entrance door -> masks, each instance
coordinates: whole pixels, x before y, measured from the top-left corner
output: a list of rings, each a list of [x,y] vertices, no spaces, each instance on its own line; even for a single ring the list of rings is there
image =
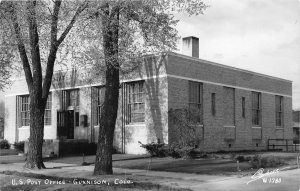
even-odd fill
[[[58,111],[57,114],[57,134],[59,138],[74,139],[74,112],[73,110],[70,110],[66,111]]]

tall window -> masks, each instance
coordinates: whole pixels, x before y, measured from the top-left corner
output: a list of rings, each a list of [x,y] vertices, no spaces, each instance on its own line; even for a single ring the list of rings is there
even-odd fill
[[[245,97],[242,97],[242,117],[245,118]]]
[[[96,119],[98,125],[100,123],[100,119],[102,111],[104,100],[105,91],[105,87],[97,87],[97,121]]]
[[[21,121],[21,126],[29,126],[30,124],[30,108],[29,110],[30,99],[29,95],[22,95],[24,96],[20,96],[20,111],[21,117],[20,115]],[[51,93],[49,93],[48,98],[46,104],[44,115],[44,124],[47,125],[51,125],[51,113],[52,101],[52,97]]]
[[[216,105],[215,107],[216,101],[216,95],[217,94],[213,93],[211,95],[211,111],[213,116],[215,116],[216,112]]]
[[[202,83],[197,82],[189,81],[189,107],[193,112],[195,111],[197,122],[203,124],[202,115]]]
[[[51,125],[51,113],[52,101],[52,97],[51,93],[49,93],[48,98],[46,104],[44,115],[44,124],[47,125]]]
[[[79,89],[74,89],[72,90],[68,90],[68,106],[79,106]]]
[[[223,87],[223,102],[224,106],[223,115],[224,125],[227,126],[234,126],[235,124],[235,89],[233,88],[227,87]]]
[[[21,126],[29,126],[30,124],[30,113],[29,106],[30,100],[29,95],[23,95],[25,96],[20,96],[21,102]]]
[[[281,126],[283,125],[282,120],[283,122],[282,118],[283,120],[283,97],[281,96],[275,96],[275,112],[276,126]]]
[[[252,92],[252,124],[258,126],[261,124],[261,93],[257,92]]]
[[[145,120],[145,112],[144,93],[144,83],[143,81],[139,81],[139,82],[128,83],[127,85],[128,89],[128,103],[129,117],[129,121],[130,123],[139,122],[144,122]]]

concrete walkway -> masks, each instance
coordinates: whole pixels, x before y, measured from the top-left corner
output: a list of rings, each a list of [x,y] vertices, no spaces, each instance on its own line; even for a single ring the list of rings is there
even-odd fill
[[[248,184],[246,183],[251,180],[251,176],[242,177],[234,176],[197,175],[197,174],[178,173],[157,171],[151,171],[131,169],[114,168],[114,175],[106,176],[104,177],[110,181],[117,177],[120,178],[127,178],[131,175],[136,175],[132,177],[142,177],[136,181],[152,182],[158,184],[181,188],[189,188],[193,190],[223,190],[239,191],[241,190],[245,191],[252,190],[269,190],[276,191],[293,190],[298,191],[300,188],[300,169],[281,171],[273,175],[265,176],[269,178],[267,183],[263,183],[262,179],[259,179]],[[74,178],[96,179],[103,178],[103,176],[93,176],[93,172],[94,166],[81,166],[70,164],[46,162],[45,164],[48,169],[38,170],[29,170],[24,168],[24,163],[0,164],[0,171],[14,171],[26,173],[31,173],[64,178]],[[276,177],[277,183],[271,183]]]

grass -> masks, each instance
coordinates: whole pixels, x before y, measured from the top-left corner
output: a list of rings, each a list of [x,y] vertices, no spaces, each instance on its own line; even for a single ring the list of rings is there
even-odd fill
[[[257,153],[263,157],[273,156],[283,161],[285,165],[296,165],[296,156],[300,154],[296,153],[268,152],[247,152],[239,152],[237,153],[213,154],[209,154],[210,158],[211,156],[214,158],[200,159],[185,160],[179,159],[174,159],[169,157],[161,158],[145,158],[148,156],[143,156],[144,158],[134,159],[139,155],[113,155],[113,167],[121,168],[138,169],[144,170],[163,171],[169,172],[192,173],[198,174],[221,175],[235,175],[248,174],[254,172],[256,169],[247,161],[239,163],[239,170],[235,160],[233,160],[233,156],[253,156]],[[50,162],[57,162],[75,164],[81,165],[82,161],[82,157],[67,157],[65,158],[51,159]],[[85,156],[85,161],[90,164],[94,164],[95,156]]]
[[[180,159],[162,158],[153,158],[152,161],[149,159],[143,159],[128,161],[123,161],[113,162],[114,167],[134,169],[161,171],[171,172],[188,173],[203,174],[218,175],[231,174],[238,171],[237,168],[237,163],[233,161],[226,159],[219,159],[213,160],[209,159],[205,160],[184,160]],[[250,164],[246,163],[239,163],[239,169],[243,170],[247,170],[251,168]]]
[[[0,149],[0,156],[13,155],[17,155],[19,152],[20,154],[20,152],[14,149]]]

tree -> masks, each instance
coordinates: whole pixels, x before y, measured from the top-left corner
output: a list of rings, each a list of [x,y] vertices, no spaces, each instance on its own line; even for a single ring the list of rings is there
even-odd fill
[[[51,85],[54,67],[58,50],[77,20],[80,15],[86,8],[88,4],[87,2],[64,2],[71,4],[72,9],[62,11],[62,7],[68,7],[60,0],[56,0],[52,2],[44,1],[26,1],[1,1],[0,5],[1,17],[1,31],[11,43],[6,46],[14,49],[12,53],[18,52],[21,62],[29,92],[30,100],[30,126],[29,149],[25,166],[31,169],[36,168],[38,169],[45,168],[42,157],[42,151],[44,128],[44,112]]]
[[[87,44],[92,45],[96,42],[102,46],[97,47],[96,44],[93,48],[99,50],[97,55],[99,62],[99,67],[104,67],[105,74],[106,88],[104,102],[101,117],[99,132],[99,137],[94,172],[95,175],[104,174],[112,174],[112,153],[114,133],[117,115],[119,89],[120,85],[119,78],[120,74],[129,68],[126,61],[137,62],[140,57],[148,53],[152,53],[176,48],[176,41],[178,37],[176,29],[174,28],[177,22],[171,13],[173,11],[184,11],[191,15],[201,13],[207,7],[202,1],[196,0],[188,0],[184,1],[180,0],[136,0],[132,1],[122,0],[106,0],[99,2],[94,2],[93,9],[90,10],[91,18],[88,22],[91,22],[96,29],[92,32],[88,32],[89,38],[83,38],[85,42],[92,40]],[[92,38],[93,34],[95,38]]]

